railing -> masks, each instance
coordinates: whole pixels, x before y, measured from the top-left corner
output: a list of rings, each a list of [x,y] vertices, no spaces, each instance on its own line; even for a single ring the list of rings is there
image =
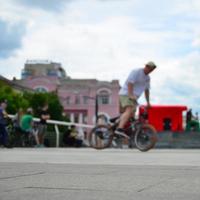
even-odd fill
[[[54,120],[47,120],[47,124],[53,124],[54,126],[54,127],[56,134],[56,147],[59,147],[60,146],[59,141],[60,134],[58,126],[60,125],[63,126],[68,126],[75,125],[76,127],[87,128],[92,128],[95,126],[93,125],[82,124],[70,122],[66,122]],[[33,118],[34,122],[38,122],[41,120],[38,118],[34,118],[34,120]],[[14,118],[14,115],[9,115],[10,118]]]

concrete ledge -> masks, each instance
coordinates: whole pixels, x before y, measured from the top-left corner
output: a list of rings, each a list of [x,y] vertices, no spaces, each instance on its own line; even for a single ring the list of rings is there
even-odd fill
[[[200,148],[200,132],[175,132],[168,131],[164,132],[159,132],[158,135],[158,141],[155,148]]]

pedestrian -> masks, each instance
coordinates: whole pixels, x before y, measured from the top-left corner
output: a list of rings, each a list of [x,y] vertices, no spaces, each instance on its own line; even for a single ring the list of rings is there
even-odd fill
[[[191,122],[192,118],[193,118],[192,109],[189,109],[186,114],[186,122],[187,124]]]
[[[8,117],[9,119],[7,112],[6,113],[7,104],[7,100],[1,100],[0,103],[0,142],[3,147],[5,147],[10,148],[11,146],[9,145],[8,138],[8,133],[6,129],[7,121]]]
[[[26,113],[22,116],[21,120],[20,125],[21,130],[24,132],[26,139],[27,140],[29,140],[33,134],[35,141],[37,146],[39,143],[37,133],[38,132],[35,132],[33,128],[34,124],[33,117],[33,110],[32,108],[28,108]]]
[[[157,67],[154,63],[154,62],[149,61],[151,62],[146,63],[144,68],[140,68],[132,70],[127,79],[122,87],[119,92],[120,100],[120,105],[123,109],[123,113],[121,114],[120,119],[119,125],[115,132],[115,134],[125,136],[124,132],[124,128],[130,117],[134,116],[137,106],[137,101],[143,92],[145,92],[145,96],[147,104],[147,108],[150,107],[150,78],[149,74]]]
[[[15,115],[12,120],[13,124],[14,131],[15,135],[14,141],[12,142],[14,142],[14,146],[20,147],[21,145],[22,147],[22,135],[23,137],[22,131],[20,127],[20,125],[21,119],[24,114],[24,112],[22,108],[20,108]]]
[[[50,115],[48,111],[48,105],[46,102],[45,104],[40,111],[40,121],[38,125],[38,133],[39,145],[37,146],[42,147],[44,147],[44,139],[47,128],[47,120],[50,119]]]

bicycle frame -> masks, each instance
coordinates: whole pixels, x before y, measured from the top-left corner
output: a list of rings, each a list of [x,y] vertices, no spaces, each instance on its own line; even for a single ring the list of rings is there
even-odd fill
[[[127,136],[127,137],[129,140],[131,136],[135,134],[134,133],[138,130],[140,130],[143,125],[144,124],[148,124],[147,121],[147,112],[145,112],[141,114],[138,119],[136,119],[132,117],[129,120],[125,126],[125,132]],[[120,116],[113,118],[109,121],[113,122],[113,124],[111,124],[111,128],[113,131],[114,132],[118,125],[119,124]]]

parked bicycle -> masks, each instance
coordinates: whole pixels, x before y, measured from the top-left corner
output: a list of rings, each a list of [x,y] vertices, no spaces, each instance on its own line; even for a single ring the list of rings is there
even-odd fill
[[[145,112],[137,119],[131,118],[125,128],[125,138],[129,141],[129,145],[131,145],[135,144],[136,148],[144,152],[149,150],[153,148],[155,145],[157,141],[157,133],[155,129],[152,125],[148,124],[146,118],[147,113]],[[103,149],[107,148],[111,146],[114,138],[119,136],[114,133],[119,123],[120,116],[111,119],[110,120],[108,124],[101,124],[94,127],[89,134],[89,143],[92,148],[99,149]]]

